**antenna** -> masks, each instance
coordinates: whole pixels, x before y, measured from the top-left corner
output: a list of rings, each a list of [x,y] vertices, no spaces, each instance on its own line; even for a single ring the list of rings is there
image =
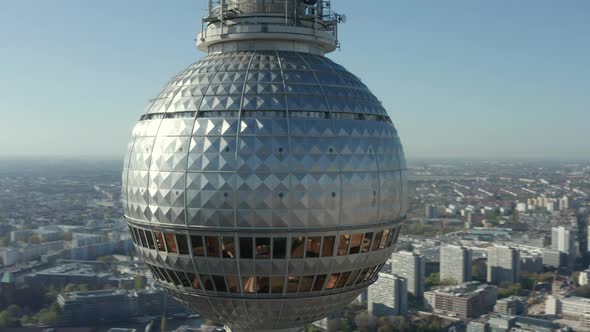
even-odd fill
[[[341,15],[335,14],[331,9],[331,0],[208,0],[210,14],[203,19],[203,30],[197,39],[197,45],[200,50],[210,53],[218,53],[230,50],[234,51],[247,50],[275,50],[294,51],[319,54],[326,54],[337,49],[338,42],[337,25],[344,22]]]

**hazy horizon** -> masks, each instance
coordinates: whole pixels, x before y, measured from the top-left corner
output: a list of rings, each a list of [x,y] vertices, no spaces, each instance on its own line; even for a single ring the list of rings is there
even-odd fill
[[[343,50],[327,55],[360,77],[383,103],[399,132],[408,159],[590,160],[590,92],[590,2],[579,0],[557,3],[548,0],[498,1],[485,3],[465,0],[424,5],[406,1],[383,2],[380,8],[361,2],[333,0],[333,8],[349,17],[339,32]],[[156,96],[169,78],[206,54],[196,51],[193,40],[201,27],[200,18],[207,1],[179,0],[173,5],[153,0],[107,1],[92,3],[69,0],[45,1],[25,0],[5,4],[0,15],[0,35],[3,41],[0,63],[3,79],[0,83],[4,103],[0,125],[0,158],[122,158],[134,127],[149,99]]]
[[[458,162],[493,163],[497,162],[502,163],[502,162],[527,163],[549,163],[553,164],[558,163],[562,164],[575,163],[590,163],[590,157],[586,158],[545,158],[493,157],[406,157],[407,164],[429,162],[434,163],[438,162],[447,163]],[[69,161],[78,162],[92,162],[123,163],[125,156],[80,156],[72,155],[68,156],[52,155],[40,155],[20,156],[0,155],[0,161],[19,162],[23,161],[38,162],[65,162]]]

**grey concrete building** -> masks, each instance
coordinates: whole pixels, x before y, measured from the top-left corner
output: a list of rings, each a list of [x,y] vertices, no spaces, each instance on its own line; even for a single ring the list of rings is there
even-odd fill
[[[129,291],[117,289],[108,290],[66,293],[58,296],[57,302],[61,309],[61,325],[72,326],[86,326],[89,324],[95,324],[124,321],[136,316],[170,314],[183,312],[187,311],[186,307],[171,297],[162,290],[158,289],[138,290]]]
[[[465,247],[450,245],[440,247],[440,281],[445,280],[452,281],[458,284],[471,281],[472,279],[472,251]]]
[[[379,273],[378,280],[368,288],[368,311],[375,316],[388,316],[403,315],[407,314],[408,307],[407,296],[407,281],[405,278],[395,275],[387,273]]]
[[[557,227],[552,227],[551,250],[557,250],[565,254],[566,256],[565,266],[571,269],[574,266],[578,251],[577,241],[578,235],[578,231],[576,227],[568,227],[561,226]]]
[[[425,280],[425,261],[422,256],[406,251],[401,251],[392,254],[392,272],[406,279],[408,286],[408,292],[412,294],[417,298],[422,298],[424,294]]]
[[[62,324],[71,326],[93,324],[104,322],[112,322],[123,321],[133,316],[131,300],[126,291],[120,290],[101,290],[103,291],[78,292],[58,295],[58,304],[61,308],[61,314]]]
[[[480,320],[470,322],[467,326],[467,332],[561,332],[572,331],[569,328],[560,326],[560,324],[548,320],[514,315],[493,315]]]
[[[531,273],[539,273],[543,271],[543,259],[542,255],[536,254],[530,254],[528,255],[521,255],[520,259],[521,271],[521,272],[526,273],[524,272]]]
[[[52,286],[62,288],[69,284],[85,284],[96,289],[101,287],[108,282],[108,280],[112,275],[108,273],[97,273],[91,265],[76,263],[71,263],[69,264],[60,264],[54,267],[47,269],[34,272],[23,277],[26,284],[33,286]]]
[[[528,307],[526,300],[526,298],[513,296],[503,299],[497,300],[495,307],[494,305],[494,310],[496,313],[508,315],[527,315],[527,311]]]
[[[469,282],[456,286],[443,288],[427,292],[424,296],[427,308],[436,313],[453,316],[461,318],[476,318],[492,310],[497,298],[497,287],[492,285],[483,284],[478,282]]]
[[[503,246],[494,246],[488,248],[487,275],[487,283],[500,284],[506,282],[515,283],[519,281],[520,277],[520,254],[518,250],[514,248]]]
[[[543,264],[544,266],[553,267],[557,268],[566,266],[567,256],[568,255],[558,250],[548,249],[544,249],[543,252]]]

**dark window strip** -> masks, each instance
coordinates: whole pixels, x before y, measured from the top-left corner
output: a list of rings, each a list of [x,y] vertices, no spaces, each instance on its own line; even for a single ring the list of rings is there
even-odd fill
[[[387,116],[367,113],[352,113],[330,112],[306,111],[298,111],[294,110],[286,111],[242,111],[240,115],[238,110],[232,111],[211,111],[191,112],[159,113],[145,114],[140,117],[140,121],[145,121],[157,119],[176,119],[199,118],[238,118],[239,115],[242,118],[284,118],[288,117],[298,119],[329,119],[356,120],[372,121],[392,123],[391,119]]]

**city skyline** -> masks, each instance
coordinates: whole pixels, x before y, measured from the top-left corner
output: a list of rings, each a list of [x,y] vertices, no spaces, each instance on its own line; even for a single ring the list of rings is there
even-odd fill
[[[587,129],[590,79],[590,3],[577,0],[557,4],[548,0],[501,0],[489,3],[458,0],[428,4],[406,1],[380,2],[328,0],[178,0],[167,4],[152,0],[89,2],[24,0],[4,5],[0,15],[0,67],[5,102],[0,125],[0,264],[0,332],[72,328],[100,332],[212,332],[444,331],[489,332],[590,332],[590,133]]]
[[[590,83],[587,54],[589,4],[582,1],[568,2],[568,6],[529,0],[516,3],[503,1],[486,4],[457,1],[452,4],[431,4],[426,8],[410,2],[392,2],[377,12],[370,6],[341,1],[335,2],[337,8],[349,17],[341,32],[342,51],[329,56],[354,71],[381,99],[400,132],[409,159],[434,157],[468,158],[585,159],[590,158],[589,134],[585,127],[590,115],[586,110],[590,100],[585,90]],[[5,112],[0,131],[5,142],[0,148],[0,157],[26,156],[105,157],[122,158],[131,128],[148,101],[165,83],[170,73],[205,56],[193,46],[205,2],[181,0],[170,6],[155,2],[124,2],[82,3],[66,0],[49,3],[29,0],[7,5],[0,15],[0,23],[8,26],[0,32],[5,43],[0,58],[5,79],[0,84],[5,96]],[[34,92],[23,87],[32,85]],[[30,130],[34,135],[21,135]],[[380,52],[369,51],[378,47]]]

